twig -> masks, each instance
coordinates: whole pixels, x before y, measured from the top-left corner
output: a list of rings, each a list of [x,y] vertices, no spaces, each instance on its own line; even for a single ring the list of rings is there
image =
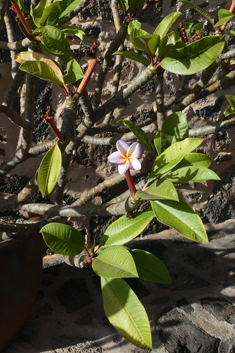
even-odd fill
[[[4,20],[6,28],[8,40],[10,44],[11,43],[15,42],[15,40],[12,25],[9,15],[9,11],[6,11],[5,14]],[[14,51],[10,51],[11,60],[12,64],[12,77],[14,78],[16,74],[18,65],[16,61],[15,60],[15,53]]]
[[[155,93],[156,97],[157,115],[157,125],[160,130],[161,128],[166,116],[165,114],[164,101],[164,92],[163,85],[164,81],[163,76],[163,71],[161,67],[157,69],[155,79]]]
[[[189,130],[189,136],[191,137],[204,136],[215,133],[219,131],[227,130],[228,129],[235,126],[235,119],[234,117],[232,118],[227,120],[221,121],[219,121],[211,125],[204,126],[202,127]]]

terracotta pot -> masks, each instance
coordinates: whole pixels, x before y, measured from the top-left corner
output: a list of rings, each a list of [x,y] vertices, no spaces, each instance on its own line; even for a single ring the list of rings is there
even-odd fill
[[[42,269],[42,248],[40,234],[31,234],[29,235],[24,235],[9,239],[0,242],[0,351],[13,340],[25,322],[30,312],[37,295],[40,285]]]

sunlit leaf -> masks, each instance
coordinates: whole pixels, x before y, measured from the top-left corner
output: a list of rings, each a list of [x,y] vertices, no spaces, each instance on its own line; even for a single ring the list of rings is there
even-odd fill
[[[40,231],[43,235],[45,241],[48,247],[56,253],[64,255],[73,256],[82,252],[86,248],[84,240],[82,236],[81,232],[70,226],[64,224],[56,223],[49,223],[43,227]]]
[[[232,13],[228,10],[224,9],[220,9],[218,12],[218,16],[219,20],[215,25],[215,27],[217,27],[222,25],[227,22],[233,17],[234,17],[233,13]]]
[[[212,16],[207,12],[198,6],[191,2],[187,0],[181,0],[178,2],[181,2],[187,5],[192,7],[193,8],[198,12],[202,14],[212,25],[214,24],[214,20]]]
[[[199,153],[190,153],[186,155],[185,156],[181,161],[179,164],[177,164],[173,169],[172,167],[172,171],[174,170],[188,166],[196,166],[209,167],[211,163],[211,159],[205,154]]]
[[[160,180],[162,179],[154,181],[145,191],[140,190],[136,192],[137,196],[143,199],[152,200],[165,200],[178,200],[178,195],[174,186],[172,182],[168,180]]]
[[[187,120],[185,116],[182,112],[175,112],[167,117],[163,123],[161,131],[161,139],[162,151],[163,151],[169,147],[169,146],[178,141],[181,141],[188,137],[188,125]]]
[[[209,180],[220,180],[220,179],[216,173],[209,169],[201,166],[188,166],[186,167],[181,168],[174,170],[176,171],[171,172],[165,176],[165,178],[175,184],[181,184],[191,182],[203,182]]]
[[[133,239],[141,233],[154,216],[152,210],[146,210],[146,211],[134,213],[132,215],[132,219],[124,215],[109,226],[102,237],[100,243],[103,245],[119,245],[124,244],[128,242]]]
[[[80,79],[81,79],[85,76],[84,75],[82,71],[80,66],[75,59],[73,59],[69,61],[67,65],[67,73],[64,77],[64,81],[67,85],[69,83],[73,83]]]
[[[62,161],[60,148],[59,148],[57,143],[51,147],[46,154],[43,159],[40,165],[38,175],[38,185],[41,193],[43,197],[44,197],[51,193],[55,186],[59,176],[61,168],[61,161]]]
[[[160,222],[173,228],[177,230],[181,234],[186,237],[194,241],[206,243],[208,240],[203,224],[200,218],[193,210],[189,205],[182,201],[177,202],[177,201],[166,200],[162,201],[158,200],[156,201],[151,201],[151,205],[156,217]]]
[[[102,277],[109,278],[135,277],[138,277],[138,275],[135,264],[133,258],[130,253],[125,247],[117,245],[113,245],[115,246],[108,247],[99,253],[98,256],[94,258],[92,263],[92,267],[96,274]]]
[[[120,55],[126,58],[133,60],[137,62],[139,62],[146,66],[146,67],[149,66],[150,62],[146,57],[140,54],[136,53],[132,51],[117,51],[112,54],[114,55]]]
[[[82,0],[63,0],[52,12],[48,20],[48,23],[49,25],[58,23],[60,20],[68,15],[78,6],[81,1]]]
[[[84,31],[79,28],[75,25],[70,25],[72,26],[61,26],[57,27],[61,32],[66,33],[72,34],[77,36],[77,37],[81,39],[82,42],[84,42],[86,38],[86,35]]]
[[[136,346],[144,349],[151,350],[152,348],[152,342],[150,325],[146,311],[136,295],[126,282],[122,279],[113,279],[101,278],[101,284],[103,300],[104,310],[108,319],[117,331],[129,341]]]
[[[164,17],[164,18],[159,24],[153,33],[159,35],[161,39],[165,36],[171,27],[172,25],[181,14],[181,12],[174,12],[170,14]]]

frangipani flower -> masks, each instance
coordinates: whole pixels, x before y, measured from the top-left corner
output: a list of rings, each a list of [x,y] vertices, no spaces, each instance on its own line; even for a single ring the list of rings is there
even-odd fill
[[[140,143],[136,142],[130,145],[124,141],[122,140],[118,140],[116,144],[117,150],[119,150],[111,154],[108,158],[109,162],[118,164],[118,170],[120,174],[122,174],[126,173],[128,169],[136,170],[140,170],[141,168],[141,164],[138,159],[139,158],[140,158],[142,153],[142,149]]]

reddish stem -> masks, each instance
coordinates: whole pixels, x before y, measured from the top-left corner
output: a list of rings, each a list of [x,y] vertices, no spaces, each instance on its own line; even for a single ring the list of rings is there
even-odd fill
[[[129,168],[125,173],[126,180],[130,191],[131,196],[134,197],[136,192],[136,188],[131,175],[130,172]]]
[[[47,122],[51,129],[61,142],[62,141],[64,140],[64,134],[59,131],[53,120],[47,120]]]
[[[79,98],[86,86],[93,72],[96,65],[98,59],[96,58],[90,58],[88,66],[84,76],[75,94],[75,97],[78,98]]]
[[[18,5],[16,1],[15,0],[11,0],[11,2],[12,6],[23,26],[25,30],[24,34],[26,35],[28,39],[33,40],[35,40],[36,39],[31,29],[28,25]]]

